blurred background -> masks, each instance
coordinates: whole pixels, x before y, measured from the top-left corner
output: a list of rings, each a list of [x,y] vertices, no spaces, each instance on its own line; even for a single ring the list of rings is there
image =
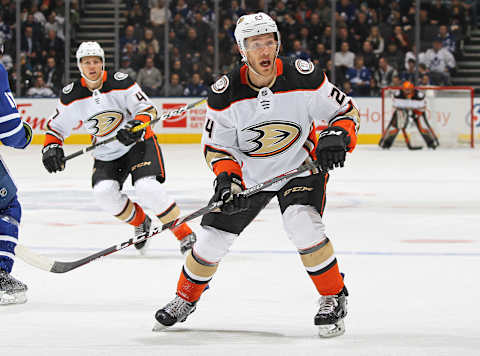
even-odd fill
[[[0,0],[0,40],[5,43],[5,54],[0,60],[8,71],[12,90],[17,97],[56,97],[64,85],[79,77],[75,56],[79,42],[92,40],[97,41],[104,47],[106,55],[106,69],[124,71],[137,81],[148,95],[155,97],[197,97],[206,95],[207,87],[219,77],[241,62],[233,35],[237,19],[247,13],[264,11],[276,20],[283,39],[280,55],[311,60],[328,74],[329,79],[351,96],[379,97],[383,87],[400,85],[405,79],[423,86],[472,86],[477,93],[480,89],[480,32],[477,28],[478,16],[478,5],[476,0],[434,0],[424,1],[402,0],[231,0],[109,0],[101,2],[94,0]]]

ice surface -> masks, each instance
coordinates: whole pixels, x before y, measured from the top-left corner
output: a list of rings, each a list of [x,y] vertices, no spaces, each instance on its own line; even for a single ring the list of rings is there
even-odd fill
[[[373,146],[361,146],[348,158],[347,167],[332,172],[328,188],[328,201],[324,218],[350,293],[346,335],[333,339],[319,339],[313,324],[317,295],[293,247],[283,231],[277,203],[270,204],[247,229],[221,264],[211,286],[187,321],[163,333],[151,333],[155,311],[173,298],[183,259],[171,232],[164,232],[152,241],[149,255],[141,258],[132,247],[67,273],[58,275],[38,270],[17,259],[12,274],[29,285],[27,304],[0,308],[0,355],[250,355],[478,355],[480,348],[480,290],[478,279],[480,260],[479,218],[480,198],[480,151],[467,149],[410,152],[402,148],[384,152]],[[92,159],[87,155],[69,161],[65,172],[50,175],[42,168],[40,146],[32,146],[24,152],[3,147],[2,155],[16,178],[23,207],[20,241],[39,253],[65,261],[79,258],[131,238],[132,229],[101,210],[94,201],[90,186]],[[206,204],[211,194],[212,175],[207,168],[199,145],[163,145],[167,174],[166,188],[177,200],[185,214]],[[77,151],[80,146],[65,146],[66,154]],[[124,188],[132,192],[130,182]]]

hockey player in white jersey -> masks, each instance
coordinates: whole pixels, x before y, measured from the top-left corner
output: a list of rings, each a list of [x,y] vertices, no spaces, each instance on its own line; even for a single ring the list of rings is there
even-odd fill
[[[18,239],[19,226],[21,218],[21,206],[17,198],[17,188],[4,162],[0,157],[0,305],[24,303],[27,300],[26,296],[27,286],[23,283],[10,275],[14,262],[14,252]],[[0,63],[0,139],[3,145],[23,149],[30,144],[32,137],[32,130],[28,123],[22,121],[9,86],[8,75],[4,67]],[[3,44],[0,40],[0,57],[3,53]]]
[[[180,211],[176,203],[166,192],[161,184],[165,179],[165,170],[161,150],[151,126],[136,132],[131,132],[132,128],[156,118],[157,112],[151,101],[136,83],[123,73],[107,73],[104,67],[104,51],[97,42],[83,42],[76,52],[77,62],[82,78],[64,87],[55,114],[48,122],[43,151],[43,164],[50,173],[65,170],[64,152],[62,146],[64,139],[69,136],[79,120],[83,122],[94,143],[116,136],[117,140],[93,150],[94,162],[92,178],[92,185],[95,198],[101,207],[122,221],[134,226],[135,238],[149,233],[151,220],[140,205],[151,208],[163,225],[179,217]],[[195,234],[186,223],[171,230],[180,242],[180,248],[183,253],[190,249],[195,239]],[[121,189],[129,174],[141,205],[133,202]],[[146,240],[134,246],[142,253],[145,251]]]
[[[325,205],[325,191],[328,175],[317,170],[274,186],[247,199],[235,195],[244,189],[296,168],[305,162],[317,161],[323,172],[336,167],[343,167],[347,151],[352,151],[356,145],[359,114],[352,100],[329,82],[325,74],[311,63],[300,59],[292,60],[278,57],[281,39],[275,23],[266,13],[243,15],[237,22],[235,37],[245,64],[222,77],[210,87],[202,144],[207,163],[216,176],[212,201],[224,201],[221,211],[208,214],[203,217],[194,247],[188,254],[179,279],[175,298],[155,314],[156,321],[154,332],[182,321],[195,310],[197,303],[221,261],[241,232],[274,197],[278,198],[285,231],[297,249],[304,266],[320,296],[320,306],[313,322],[320,327],[319,335],[325,337],[343,334],[348,293],[338,266],[331,242],[326,235],[322,216]],[[328,121],[328,128],[322,131],[317,142],[314,119]]]

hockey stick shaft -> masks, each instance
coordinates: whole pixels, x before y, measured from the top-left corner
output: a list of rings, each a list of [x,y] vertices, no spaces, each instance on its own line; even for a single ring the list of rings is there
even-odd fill
[[[201,104],[207,100],[204,98],[200,100],[182,107],[175,110],[164,113],[159,117],[150,121],[134,127],[131,132],[136,132],[154,124],[172,117],[180,115],[189,110]],[[102,141],[82,149],[69,155],[65,156],[64,161],[67,161],[71,159],[79,156],[91,151],[99,147],[117,140],[116,135],[104,141]]]
[[[26,247],[20,244],[16,245],[15,254],[27,263],[35,267],[54,273],[64,273],[121,250],[139,242],[141,242],[158,234],[167,229],[171,229],[184,223],[211,212],[221,207],[224,202],[213,202],[186,216],[174,220],[161,226],[153,228],[148,235],[136,238],[132,238],[124,242],[117,244],[81,259],[69,262],[56,261],[44,256],[35,253]],[[283,182],[310,170],[315,170],[319,168],[313,163],[307,163],[297,168],[251,187],[245,190],[241,194],[247,197],[251,196],[277,183]]]

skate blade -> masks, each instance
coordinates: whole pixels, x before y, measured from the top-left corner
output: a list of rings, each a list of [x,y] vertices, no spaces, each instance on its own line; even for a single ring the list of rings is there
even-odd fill
[[[135,246],[137,250],[141,256],[145,256],[147,253],[148,247],[150,242],[148,239],[143,242],[145,242],[139,249],[135,244]]]
[[[345,327],[344,322],[345,321],[341,320],[336,323],[337,324],[323,325],[319,326],[319,336],[323,338],[327,338],[339,336],[344,334],[345,332]]]
[[[155,323],[152,329],[153,332],[161,332],[169,328],[171,326],[166,326],[162,324],[158,323],[160,322],[155,322]]]
[[[0,305],[1,305],[22,304],[27,302],[26,292],[19,292],[17,293],[12,294],[6,293],[0,293]]]

